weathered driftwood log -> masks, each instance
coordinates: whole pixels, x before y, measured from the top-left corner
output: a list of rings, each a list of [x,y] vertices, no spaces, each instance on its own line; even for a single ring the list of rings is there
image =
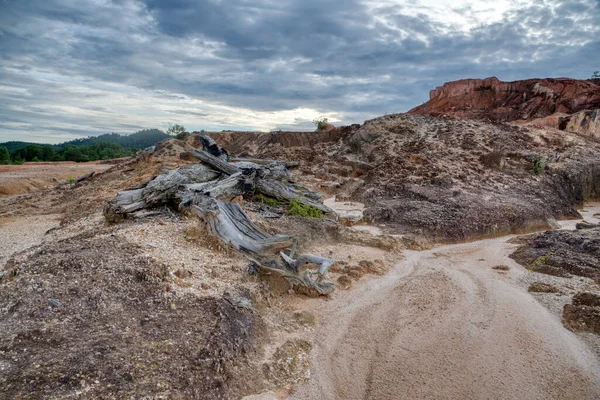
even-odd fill
[[[176,195],[179,205],[179,209],[182,210],[196,204],[202,204],[211,199],[217,199],[229,201],[243,194],[250,193],[254,190],[255,182],[254,184],[255,174],[253,173],[246,174],[239,172],[235,174],[222,179],[201,183],[183,185]]]
[[[256,190],[270,197],[280,200],[287,201],[296,200],[302,203],[316,208],[326,213],[330,213],[333,211],[328,207],[319,202],[307,197],[304,192],[296,189],[292,186],[272,179],[261,179],[256,181]]]
[[[85,174],[79,177],[75,180],[75,183],[79,183],[84,181],[91,177],[95,174],[95,171],[92,171],[92,172]]]
[[[167,204],[175,199],[175,196],[180,188],[187,184],[199,183],[213,180],[220,175],[203,164],[195,164],[169,171],[137,187],[117,193],[117,196],[105,203],[104,210],[104,215],[107,220],[111,222],[117,222],[140,210],[148,209]]]
[[[202,130],[199,134],[199,140],[201,144],[203,149],[213,156],[226,161],[230,158],[229,157],[228,152],[223,148],[216,144],[216,142],[207,134]]]
[[[203,162],[208,165],[219,171],[228,175],[232,175],[236,173],[241,172],[241,170],[233,164],[229,163],[225,160],[214,156],[206,151],[198,150],[190,150],[189,153]]]
[[[319,294],[327,294],[333,292],[333,285],[323,279],[332,264],[332,260],[312,255],[303,255],[295,259],[296,239],[283,235],[269,235],[256,226],[238,204],[229,202],[238,196],[258,192],[270,197],[285,201],[295,200],[328,213],[332,210],[317,201],[320,196],[306,188],[291,181],[291,176],[283,162],[261,162],[257,160],[229,163],[227,153],[205,134],[201,133],[199,138],[205,150],[193,150],[189,153],[204,162],[171,170],[135,187],[118,193],[116,197],[105,204],[104,215],[108,221],[117,222],[129,215],[149,215],[150,209],[165,205],[176,207],[180,210],[191,208],[208,226],[211,233],[224,243],[239,251],[259,267],[282,274],[293,285],[299,285]]]
[[[331,293],[334,289],[333,283],[324,280],[325,275],[333,264],[333,260],[313,255],[301,255],[297,259],[293,259],[297,243],[295,238],[284,235],[268,235],[253,223],[237,203],[229,203],[218,200],[214,200],[201,206],[193,205],[193,211],[206,222],[211,233],[225,244],[241,252],[255,264],[259,267],[280,274],[295,286],[302,286],[315,290],[318,294],[325,295]],[[289,255],[285,254],[284,250],[289,250]],[[317,267],[316,271],[310,267]]]
[[[223,242],[237,250],[248,255],[257,256],[277,255],[281,250],[288,249],[292,249],[291,257],[296,246],[296,240],[290,236],[282,235],[278,235],[270,236],[253,223],[237,203],[224,202],[219,200],[213,200],[200,206],[194,205],[193,209],[207,224],[212,234]]]
[[[287,168],[291,168],[299,166],[299,162],[293,161],[282,161],[266,159],[249,158],[241,157],[229,157],[229,161],[233,163],[245,162],[249,162],[261,165],[266,165],[276,163],[283,163]]]
[[[319,195],[303,187],[296,189],[298,185],[290,181],[290,175],[284,164],[276,162],[263,165],[247,162],[239,163],[239,166],[224,161],[213,156],[202,150],[192,150],[190,153],[211,167],[228,175],[237,174],[243,170],[248,171],[252,170],[256,171],[256,175],[255,190],[265,195],[279,200],[288,202],[292,200],[296,200],[303,204],[314,207],[325,213],[332,213],[331,209],[316,200],[320,198]]]

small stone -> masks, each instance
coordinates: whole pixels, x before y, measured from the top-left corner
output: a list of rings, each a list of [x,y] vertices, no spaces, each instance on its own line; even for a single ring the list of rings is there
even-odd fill
[[[305,311],[295,311],[293,315],[295,320],[300,324],[303,325],[314,326],[315,324],[315,316]]]
[[[63,304],[59,301],[55,299],[51,298],[48,298],[48,301],[51,306],[56,307],[58,308],[63,306]]]
[[[344,263],[336,261],[330,268],[329,271],[335,273],[342,273],[344,269],[345,265],[347,265],[348,264],[344,262]]]
[[[352,267],[347,268],[347,272],[346,272],[349,277],[357,280],[361,278],[364,274],[362,268],[356,266],[352,266]]]
[[[202,282],[201,284],[201,288],[205,290],[207,290],[211,288],[211,285],[210,284],[206,282]]]
[[[544,293],[560,293],[559,289],[552,285],[540,282],[534,282],[529,286],[528,291],[529,292]]]
[[[186,269],[182,268],[180,268],[174,272],[174,275],[181,279],[184,279],[192,277],[192,272]]]
[[[350,289],[350,288],[352,285],[352,280],[347,276],[340,276],[337,280],[338,284],[340,285],[341,289],[346,290]]]
[[[171,310],[176,310],[177,308],[177,307],[175,303],[171,303],[170,306]]]
[[[370,260],[363,260],[359,262],[359,266],[363,269],[365,273],[373,274],[378,275],[383,275],[387,272],[387,268],[386,270],[385,265],[382,260],[368,261]]]

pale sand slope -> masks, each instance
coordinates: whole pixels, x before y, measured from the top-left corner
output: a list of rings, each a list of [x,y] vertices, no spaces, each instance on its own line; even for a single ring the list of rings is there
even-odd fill
[[[17,217],[0,217],[0,270],[13,254],[26,250],[43,242],[47,231],[60,225],[60,215],[50,215],[23,216]]]
[[[424,252],[406,251],[406,258],[387,275],[360,284],[348,292],[337,291],[330,302],[310,300],[304,307],[318,309],[318,322],[311,364],[311,381],[296,388],[292,399],[600,399],[600,367],[597,359],[581,340],[562,326],[558,317],[553,315],[524,290],[514,285],[519,276],[528,272],[507,257],[514,247],[505,237],[466,244],[443,246]],[[499,264],[510,265],[509,274],[502,274],[490,268]]]
[[[28,163],[22,165],[0,165],[0,195],[10,195],[34,192],[50,188],[56,184],[67,183],[70,177],[74,179],[93,171],[97,173],[105,171],[114,166],[109,164],[101,164],[98,162],[74,163],[66,162]]]

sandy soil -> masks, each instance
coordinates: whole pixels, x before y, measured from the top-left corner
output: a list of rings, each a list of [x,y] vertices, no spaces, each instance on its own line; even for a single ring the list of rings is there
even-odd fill
[[[600,372],[598,360],[588,345],[561,325],[560,319],[529,294],[517,283],[529,272],[507,257],[515,246],[507,243],[507,237],[464,244],[444,246],[421,252],[406,250],[404,259],[388,275],[366,281],[347,292],[336,292],[330,302],[307,301],[304,307],[317,309],[317,324],[311,362],[311,381],[297,387],[291,399],[492,399],[591,399],[600,397]],[[597,211],[589,205],[584,216],[589,221]],[[510,266],[508,273],[491,269],[498,264]]]
[[[358,202],[342,201],[337,201],[335,196],[324,200],[323,204],[333,210],[342,222],[346,222],[348,224],[354,224],[360,222],[363,218],[363,213],[365,208],[364,204]]]
[[[40,216],[18,217],[0,217],[0,266],[3,266],[6,261],[14,254],[42,243],[47,231],[58,226],[60,222],[60,215],[44,215]]]
[[[27,193],[45,189],[57,184],[66,182],[69,177],[76,178],[92,171],[99,172],[105,171],[113,166],[109,164],[101,164],[97,162],[81,163],[57,162],[55,163],[27,163],[23,165],[4,165],[0,166],[0,195],[9,195]]]
[[[464,399],[587,399],[600,398],[600,366],[590,345],[561,325],[559,315],[536,295],[528,294],[526,281],[535,276],[507,257],[516,246],[507,242],[510,236],[464,244],[439,247],[425,251],[406,251],[400,263],[393,253],[363,246],[335,243],[316,243],[311,252],[329,256],[351,267],[366,260],[395,266],[384,276],[366,275],[353,279],[350,290],[337,289],[330,299],[308,299],[289,290],[277,298],[264,298],[258,303],[269,303],[269,310],[260,312],[273,339],[265,353],[265,365],[274,365],[269,379],[279,387],[302,381],[307,376],[303,361],[288,375],[278,376],[279,361],[287,368],[288,353],[275,354],[289,338],[302,343],[302,357],[308,354],[303,343],[314,342],[310,358],[310,380],[295,387],[290,398],[299,399]],[[139,245],[143,255],[167,265],[171,279],[164,294],[171,301],[182,296],[220,295],[231,289],[260,289],[258,278],[248,276],[245,262],[215,247],[195,229],[195,221],[165,218],[118,226],[111,233],[111,240]],[[75,221],[48,235],[46,231],[59,225],[59,215],[34,216],[23,218],[0,216],[0,266],[12,254],[45,241],[68,237],[75,233],[105,226],[99,210],[95,209]],[[0,182],[27,182],[38,179],[48,185],[56,185],[51,181],[111,167],[103,165],[69,164],[24,166],[0,175]],[[85,186],[67,190],[54,200],[59,207],[68,199],[93,209],[91,199],[102,200],[97,190]],[[289,319],[306,316],[293,311],[316,313],[316,327],[309,323],[300,331]],[[117,176],[120,185],[129,185],[126,179],[141,179],[139,172],[127,169]],[[597,222],[598,205],[587,206],[583,216],[589,222]],[[340,212],[351,212],[361,208],[357,203],[338,202]],[[190,271],[188,278],[175,278],[178,269]],[[353,227],[378,235],[378,229],[367,226]],[[262,398],[281,398],[288,394],[274,392]],[[509,271],[498,271],[491,268],[501,264],[509,266]],[[577,221],[567,221],[562,227],[573,227]],[[114,193],[115,187],[107,188],[104,181],[102,189]],[[343,271],[331,272],[336,279]],[[260,298],[263,293],[251,293]]]

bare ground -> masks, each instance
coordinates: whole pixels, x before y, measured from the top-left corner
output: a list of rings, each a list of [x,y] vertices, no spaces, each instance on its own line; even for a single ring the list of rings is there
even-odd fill
[[[597,358],[581,340],[562,326],[559,317],[551,313],[516,283],[526,271],[507,257],[514,245],[506,244],[507,237],[465,244],[445,246],[422,252],[406,251],[404,260],[396,265],[387,276],[366,281],[351,292],[337,292],[331,301],[322,303],[311,302],[304,307],[318,309],[314,349],[311,360],[311,382],[297,387],[292,399],[455,399],[460,398],[483,399],[495,398],[510,399],[591,399],[600,397],[600,372]],[[510,267],[508,273],[491,269],[499,263]]]
[[[60,162],[52,163],[44,162],[42,163],[26,163],[23,165],[0,165],[0,195],[10,195],[34,192],[49,188],[60,183],[65,183],[70,177],[74,179],[93,171],[97,172],[101,172],[109,169],[112,165],[95,162],[82,163]]]
[[[0,256],[11,259],[5,266],[0,297],[0,384],[10,397],[117,398],[122,392],[134,397],[171,398],[230,398],[270,390],[275,398],[285,397],[291,385],[297,385],[291,398],[578,398],[600,397],[598,360],[587,342],[562,327],[553,293],[529,295],[526,283],[532,274],[507,257],[515,246],[500,238],[421,251],[406,251],[400,263],[398,250],[404,247],[428,249],[428,243],[412,237],[379,236],[382,226],[351,230],[329,221],[316,221],[287,216],[273,221],[252,213],[252,218],[267,231],[290,233],[300,239],[304,250],[336,259],[331,275],[339,290],[329,299],[306,299],[272,276],[248,276],[244,260],[207,238],[194,221],[165,210],[161,216],[109,227],[100,215],[101,204],[120,190],[140,183],[167,167],[182,164],[178,154],[194,144],[174,142],[157,151],[166,153],[143,161],[123,163],[75,188],[63,184],[37,193],[0,197],[1,234],[12,242],[0,245]],[[543,219],[554,216],[577,216],[569,194],[547,207],[539,199],[555,190],[548,185],[550,174],[538,178],[521,158],[501,173],[481,165],[480,156],[492,151],[504,137],[525,142],[517,151],[549,151],[555,140],[570,142],[565,158],[592,154],[596,145],[577,138],[559,138],[556,132],[514,130],[508,127],[464,126],[422,136],[435,121],[384,117],[382,125],[395,136],[370,131],[375,122],[351,136],[349,144],[320,144],[318,156],[312,150],[264,146],[263,156],[292,155],[305,157],[299,179],[325,193],[339,195],[342,202],[356,192],[372,211],[394,210],[406,194],[417,193],[412,209],[387,219],[383,231],[422,232],[442,221],[453,239],[506,232],[493,226],[507,211],[505,199],[527,195],[513,222],[535,209]],[[325,172],[318,169],[325,154],[339,150],[348,153],[355,135],[367,161],[381,165],[379,170],[359,171],[353,159],[330,159]],[[436,139],[454,147],[453,136],[480,148],[461,165],[464,154],[442,154]],[[391,141],[397,141],[403,152],[441,154],[442,158],[407,157],[408,166],[380,151]],[[472,210],[468,199],[490,192],[489,184],[497,188]],[[461,224],[448,213],[448,203],[461,209]],[[474,131],[493,134],[493,141],[483,145]],[[20,247],[11,245],[30,230],[32,234]],[[591,171],[587,189],[593,194],[595,172]],[[382,139],[368,142],[370,132]],[[481,219],[492,209],[492,220]],[[491,268],[499,265],[508,265],[508,270]],[[461,169],[469,176],[462,182]],[[429,192],[413,192],[418,186]],[[552,208],[558,204],[568,212]],[[48,299],[60,300],[58,307]]]

